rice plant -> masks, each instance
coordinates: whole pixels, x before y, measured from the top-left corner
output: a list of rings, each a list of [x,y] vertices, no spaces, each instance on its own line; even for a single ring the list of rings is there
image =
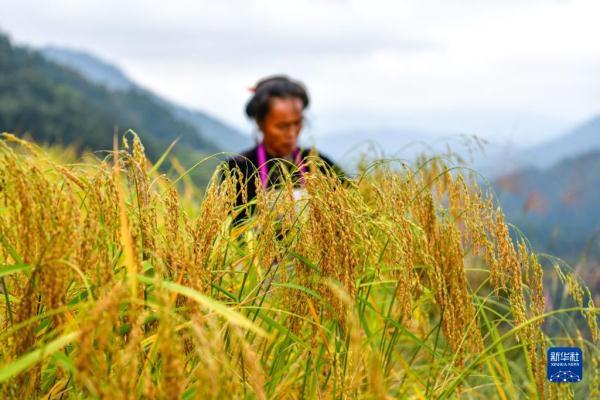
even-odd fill
[[[259,190],[257,197],[241,207],[234,205],[237,194],[245,188],[236,171],[218,170],[203,191],[184,178],[161,173],[160,164],[167,154],[153,166],[145,156],[143,145],[134,133],[124,137],[121,145],[103,159],[92,157],[68,164],[44,149],[6,133],[0,143],[0,307],[0,389],[4,398],[252,398],[263,399],[314,398],[440,399],[600,397],[600,354],[598,347],[598,310],[587,287],[563,263],[554,260],[557,269],[545,269],[525,238],[505,220],[492,195],[478,185],[472,174],[440,157],[423,158],[412,165],[395,160],[363,161],[358,177],[343,181],[316,168],[317,159],[311,160],[304,181],[306,196],[295,198],[292,174],[287,174],[281,192]],[[585,367],[584,382],[568,385],[548,383],[545,376],[546,350],[550,345],[577,345],[584,349]],[[549,306],[547,295],[555,291],[564,292],[563,302]],[[249,216],[240,224],[232,223],[239,213]]]

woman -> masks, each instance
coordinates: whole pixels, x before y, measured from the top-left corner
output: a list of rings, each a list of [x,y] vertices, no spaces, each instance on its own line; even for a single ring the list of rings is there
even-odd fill
[[[309,98],[305,87],[299,82],[292,80],[285,76],[272,76],[259,81],[253,89],[253,95],[246,105],[246,115],[255,121],[262,137],[256,146],[227,161],[230,169],[239,168],[243,175],[243,181],[246,185],[248,202],[256,196],[257,189],[255,176],[259,177],[258,182],[266,189],[276,186],[282,176],[282,165],[286,164],[288,171],[296,170],[293,175],[300,186],[302,182],[302,174],[306,171],[305,158],[310,155],[310,149],[302,149],[298,147],[297,141],[303,127],[304,118],[303,111],[309,106]],[[344,172],[327,157],[317,152],[316,156],[322,160],[324,165],[320,165],[321,170],[332,169],[340,178],[344,179]],[[240,192],[237,198],[237,205],[241,205],[244,201]],[[236,218],[236,223],[241,219],[243,213]]]

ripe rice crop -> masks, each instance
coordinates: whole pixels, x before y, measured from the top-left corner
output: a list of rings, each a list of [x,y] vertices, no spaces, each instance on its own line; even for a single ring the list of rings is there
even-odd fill
[[[104,159],[88,158],[68,165],[34,144],[5,133],[0,143],[0,390],[5,398],[328,398],[501,398],[561,398],[578,395],[600,398],[600,354],[598,350],[598,311],[586,286],[558,260],[555,269],[545,270],[523,236],[505,220],[492,195],[481,189],[471,174],[437,156],[408,165],[391,160],[363,163],[359,175],[345,182],[312,166],[304,178],[307,196],[296,200],[289,173],[282,192],[258,191],[255,214],[240,226],[232,218],[249,207],[235,208],[238,174],[225,170],[216,174],[202,193],[183,177],[171,179],[148,161],[137,135],[125,136],[122,148]],[[576,385],[548,384],[545,375],[545,353],[549,345],[576,345],[585,349],[585,381]],[[573,300],[551,309],[547,306],[546,273],[559,277],[558,287]]]

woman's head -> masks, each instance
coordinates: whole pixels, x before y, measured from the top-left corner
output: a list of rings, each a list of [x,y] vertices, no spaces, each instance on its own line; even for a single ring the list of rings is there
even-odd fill
[[[254,119],[263,134],[265,145],[268,151],[280,157],[289,155],[297,145],[297,140],[303,125],[303,111],[309,104],[309,98],[305,87],[299,82],[294,81],[285,76],[273,76],[259,81],[254,90],[254,95],[247,104],[246,113],[249,117]]]

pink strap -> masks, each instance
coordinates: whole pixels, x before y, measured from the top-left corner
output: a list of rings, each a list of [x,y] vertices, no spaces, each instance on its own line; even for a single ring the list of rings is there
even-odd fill
[[[257,152],[258,163],[259,173],[261,181],[263,188],[266,188],[268,176],[268,167],[266,164],[266,152],[264,142],[261,142],[258,147]]]
[[[259,173],[262,185],[266,190],[268,179],[269,167],[266,163],[266,150],[263,142],[261,142],[258,147],[257,152],[258,165]],[[304,174],[306,171],[306,167],[301,158],[301,154],[299,149],[295,148],[293,152],[294,157],[296,165],[299,169],[301,173],[300,181],[304,185]]]

